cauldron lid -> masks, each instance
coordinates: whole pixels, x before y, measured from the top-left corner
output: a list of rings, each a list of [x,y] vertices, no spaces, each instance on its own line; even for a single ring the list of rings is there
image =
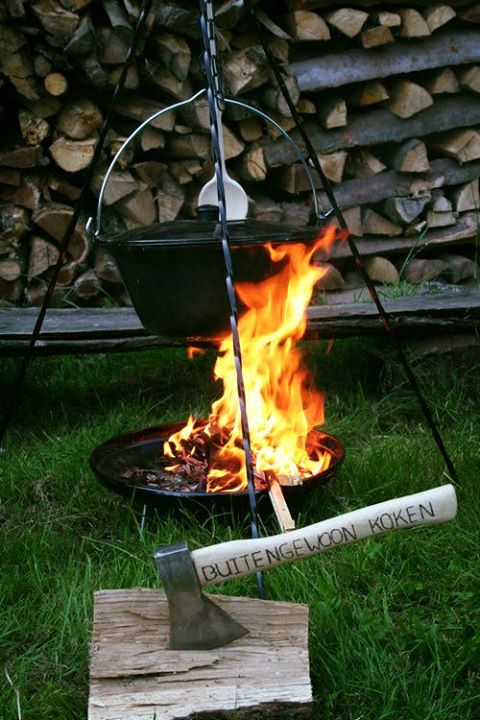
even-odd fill
[[[219,236],[216,232],[218,225],[218,221],[205,213],[202,218],[199,213],[199,219],[174,221],[151,225],[115,234],[109,237],[101,235],[99,242],[108,246],[123,246],[166,247],[192,245],[217,245],[219,241]],[[233,245],[249,245],[271,241],[276,244],[287,242],[303,242],[315,239],[320,231],[318,226],[309,226],[299,227],[250,219],[228,222],[230,238]]]

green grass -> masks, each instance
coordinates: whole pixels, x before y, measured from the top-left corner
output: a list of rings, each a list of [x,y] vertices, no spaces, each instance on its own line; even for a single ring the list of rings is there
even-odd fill
[[[8,436],[0,468],[0,720],[17,720],[19,701],[23,720],[79,720],[86,717],[88,682],[88,650],[93,592],[101,588],[159,586],[151,551],[159,544],[187,538],[192,547],[241,536],[249,527],[228,517],[210,518],[202,524],[188,515],[150,517],[142,533],[136,509],[99,486],[88,467],[88,455],[99,443],[117,433],[148,424],[185,419],[189,412],[205,414],[217,390],[210,378],[212,355],[188,362],[181,351],[163,350],[144,354],[38,360],[32,365],[22,401]],[[310,636],[311,670],[316,706],[314,716],[327,720],[476,720],[480,717],[479,458],[480,365],[443,362],[422,367],[421,381],[432,403],[460,473],[458,521],[442,526],[387,535],[272,571],[265,576],[268,598],[307,602],[311,609]],[[347,447],[347,457],[338,479],[302,508],[300,522],[305,524],[384,499],[444,483],[443,466],[407,384],[386,382],[383,365],[371,342],[338,341],[327,356],[324,345],[308,346],[308,359],[326,393],[327,429],[339,435]],[[217,592],[256,595],[253,577],[216,587]],[[4,398],[12,385],[16,363],[3,361],[0,382],[0,397]],[[277,531],[271,519],[263,516],[264,532]]]

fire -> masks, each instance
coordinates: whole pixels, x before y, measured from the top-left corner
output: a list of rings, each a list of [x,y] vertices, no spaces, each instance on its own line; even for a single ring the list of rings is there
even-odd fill
[[[239,329],[252,451],[257,472],[273,473],[278,477],[289,475],[306,477],[317,474],[329,465],[331,455],[323,450],[307,450],[307,434],[316,426],[324,422],[323,395],[314,387],[297,345],[306,330],[306,310],[315,285],[326,271],[310,262],[316,250],[329,250],[335,238],[335,228],[329,228],[310,245],[298,243],[277,246],[265,245],[272,261],[278,265],[278,273],[259,283],[236,283],[236,293],[247,309],[240,318]],[[213,439],[216,451],[208,475],[207,488],[209,492],[244,490],[247,485],[231,333],[221,340],[214,370],[215,378],[223,382],[223,394],[212,406],[209,421],[195,422],[192,417],[182,430],[171,436],[165,444],[165,454],[174,458],[184,453],[182,442],[201,431]],[[174,464],[168,469],[175,470],[181,466]]]

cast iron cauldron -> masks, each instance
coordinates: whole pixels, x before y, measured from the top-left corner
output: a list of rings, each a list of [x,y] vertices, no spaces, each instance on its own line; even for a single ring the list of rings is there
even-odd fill
[[[164,114],[193,102],[206,92],[203,88],[190,98],[159,110],[141,123],[121,145],[105,174],[99,194],[96,217],[89,220],[87,227],[97,243],[115,258],[138,315],[147,330],[163,337],[190,341],[215,340],[229,328],[229,309],[225,285],[225,272],[221,241],[214,235],[218,222],[218,208],[210,206],[199,207],[198,219],[154,225],[106,237],[101,232],[102,205],[105,189],[115,165],[132,140],[148,125]],[[235,282],[259,282],[281,270],[281,263],[272,263],[265,246],[268,241],[275,245],[287,242],[312,242],[319,232],[319,225],[299,228],[248,219],[228,222]],[[257,108],[232,98],[223,98],[224,104],[238,106],[272,124],[292,147],[305,172],[312,193],[315,215],[320,225],[331,213],[321,214],[316,186],[302,151],[281,125]]]
[[[135,308],[145,328],[151,333],[168,338],[214,339],[229,328],[229,307],[225,284],[225,269],[221,242],[214,236],[219,210],[213,206],[199,207],[198,219],[158,224],[98,239],[99,245],[110,253],[116,261]],[[272,263],[264,243],[270,242],[274,245],[294,241],[308,243],[315,239],[319,231],[317,227],[292,227],[248,219],[229,222],[234,281],[257,283],[277,273],[283,266],[283,261]],[[240,303],[239,314],[244,309]]]
[[[163,445],[172,433],[178,432],[185,423],[170,423],[131,431],[112,438],[103,443],[94,450],[90,458],[90,466],[100,482],[110,490],[133,499],[139,503],[153,506],[166,511],[172,509],[177,510],[181,507],[195,512],[202,511],[232,511],[247,512],[249,507],[248,495],[247,491],[234,493],[222,492],[215,493],[199,492],[177,492],[146,484],[137,483],[133,484],[124,478],[125,471],[134,468],[148,469],[155,466],[155,460],[163,454]],[[339,439],[334,436],[312,429],[311,434],[316,440],[316,445],[322,446],[332,454],[332,459],[329,467],[306,481],[302,485],[282,488],[288,503],[294,507],[296,499],[300,501],[308,494],[333,480],[345,456],[345,450]],[[257,490],[256,494],[259,501],[266,495],[266,490]]]

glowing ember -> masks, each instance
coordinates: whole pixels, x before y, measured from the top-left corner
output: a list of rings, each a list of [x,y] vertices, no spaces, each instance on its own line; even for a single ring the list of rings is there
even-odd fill
[[[327,469],[332,455],[324,449],[312,448],[307,436],[310,430],[324,422],[323,396],[313,385],[296,344],[303,337],[306,327],[306,310],[315,285],[326,270],[310,263],[313,255],[318,249],[329,250],[335,238],[335,230],[330,228],[308,246],[301,243],[267,246],[272,262],[278,263],[278,273],[259,283],[237,283],[236,288],[238,296],[247,308],[239,321],[245,387],[253,457],[257,474],[273,472],[277,477],[285,476],[308,477]],[[247,485],[231,334],[222,338],[214,371],[215,377],[223,382],[223,395],[213,404],[208,421],[194,421],[191,417],[186,426],[169,438],[164,447],[165,454],[177,460],[166,470],[181,472],[183,457],[194,450],[190,441],[198,436],[211,438],[215,449],[211,456],[207,481],[208,492],[233,492],[245,489]]]

